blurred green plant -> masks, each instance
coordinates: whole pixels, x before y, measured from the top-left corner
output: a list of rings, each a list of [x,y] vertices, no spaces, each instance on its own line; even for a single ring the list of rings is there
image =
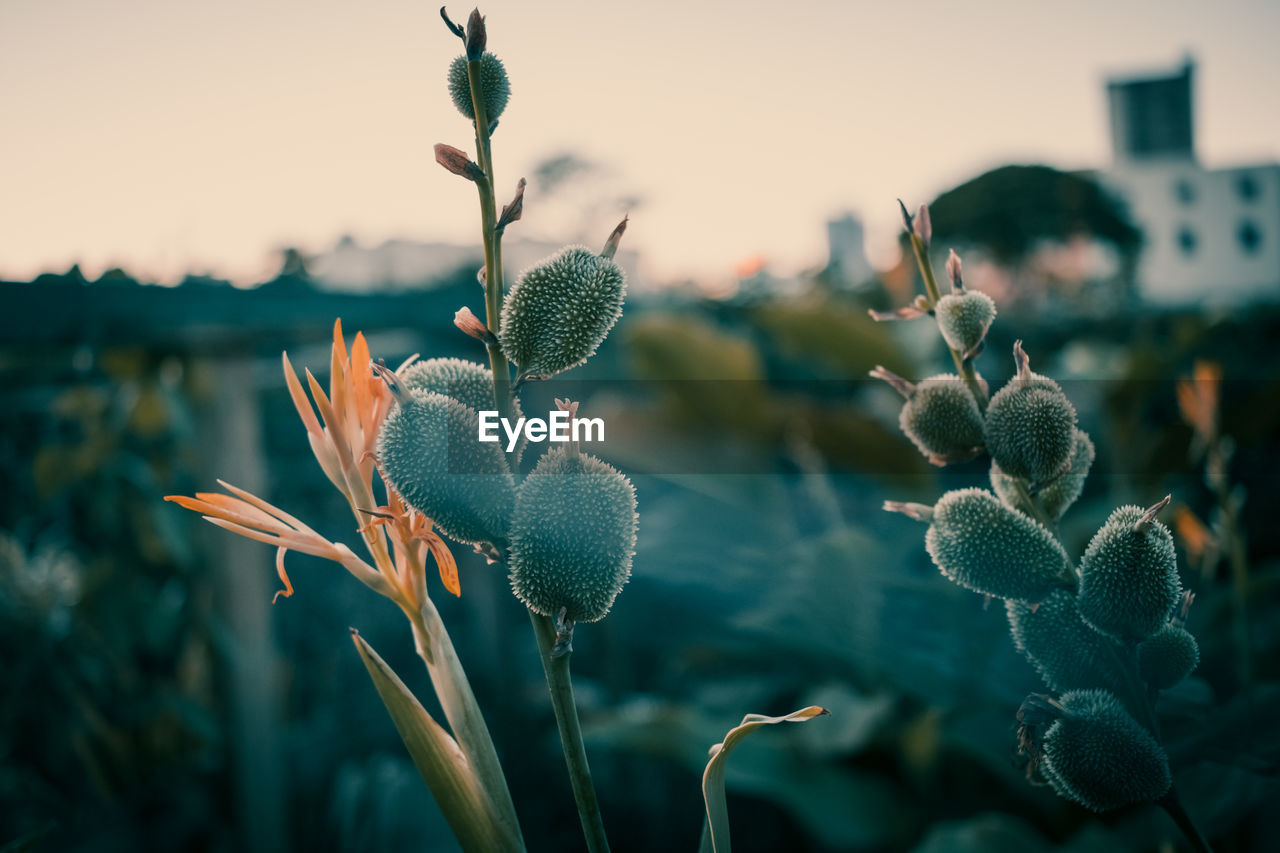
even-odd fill
[[[986,596],[1004,598],[1015,642],[1057,695],[1031,695],[1019,711],[1019,745],[1028,758],[1028,777],[1048,783],[1061,795],[1098,812],[1139,803],[1159,803],[1199,851],[1210,849],[1175,793],[1153,697],[1187,677],[1199,657],[1194,638],[1182,628],[1193,596],[1182,592],[1171,533],[1155,517],[1170,502],[1168,497],[1149,508],[1119,507],[1093,539],[1077,567],[1055,537],[1058,518],[1078,496],[1093,456],[1092,445],[1076,426],[1076,412],[1057,383],[1033,372],[1020,341],[1014,344],[1015,376],[993,397],[974,367],[994,311],[982,310],[983,321],[968,334],[957,335],[950,314],[941,310],[945,298],[966,298],[961,261],[953,252],[946,266],[953,294],[940,295],[929,256],[932,228],[929,209],[922,205],[914,217],[901,210],[927,293],[906,309],[877,319],[907,319],[934,315],[960,375],[929,380],[965,388],[971,394],[973,414],[981,415],[981,447],[992,456],[990,476],[995,492],[967,488],[946,493],[934,506],[886,501],[885,508],[927,523],[926,548],[943,575]],[[903,419],[904,429],[928,427],[929,441],[913,438],[933,464],[946,465],[951,455],[935,450],[950,429],[958,446],[973,445],[972,418],[957,417],[952,395],[924,396],[911,391],[906,404],[923,410]],[[909,383],[879,368],[871,373],[897,386]]]

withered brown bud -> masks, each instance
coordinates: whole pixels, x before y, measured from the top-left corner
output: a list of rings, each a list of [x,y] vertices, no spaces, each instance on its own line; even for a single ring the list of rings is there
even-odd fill
[[[456,36],[465,41],[466,36],[462,28],[453,22],[448,16],[445,5],[440,8],[440,14],[447,28]]]
[[[522,218],[523,204],[523,198],[527,180],[521,178],[518,183],[516,192],[513,200],[502,208],[495,230],[500,232],[504,230],[506,226],[513,222],[518,221]]]
[[[457,148],[441,143],[434,146],[435,160],[449,172],[474,182],[485,177],[485,173],[476,163],[471,160],[465,152]]]
[[[628,214],[615,228],[611,233],[600,255],[602,258],[611,259],[614,257],[627,226],[629,219]]]
[[[487,35],[484,17],[479,12],[478,7],[472,11],[467,24],[465,41],[467,58],[471,61],[479,60],[485,51],[487,43]]]
[[[455,313],[454,320],[455,326],[468,335],[487,345],[497,344],[497,339],[487,327],[469,308],[464,306]]]
[[[908,232],[913,232],[913,224],[912,217],[905,206],[904,202],[900,199],[897,199],[904,225],[905,230]]]

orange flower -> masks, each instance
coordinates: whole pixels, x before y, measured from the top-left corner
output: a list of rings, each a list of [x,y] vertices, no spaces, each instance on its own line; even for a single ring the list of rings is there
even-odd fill
[[[281,595],[292,596],[293,588],[284,566],[284,555],[289,549],[335,561],[375,591],[390,596],[392,591],[379,571],[355,555],[347,546],[327,540],[296,518],[246,491],[219,480],[219,484],[234,496],[215,493],[197,493],[195,497],[166,496],[165,500],[199,513],[211,523],[251,539],[277,546],[277,570],[284,587],[273,599],[273,603]]]
[[[206,519],[233,532],[277,546],[277,568],[285,588],[278,595],[290,596],[293,590],[282,561],[288,549],[321,556],[341,564],[368,585],[411,611],[420,608],[426,599],[424,572],[426,552],[433,556],[445,587],[456,596],[461,594],[456,562],[443,539],[434,531],[431,520],[408,507],[382,477],[388,504],[377,508],[371,476],[376,466],[374,450],[379,429],[395,399],[389,388],[376,374],[363,333],[357,333],[348,355],[339,319],[334,325],[328,394],[307,369],[305,390],[286,354],[282,354],[286,383],[318,463],[331,482],[345,496],[360,524],[359,531],[377,568],[356,557],[346,546],[329,542],[296,519],[257,497],[223,483],[237,497],[199,492],[195,498],[172,496],[165,498],[204,515]],[[417,356],[400,365],[402,370]]]
[[[1221,365],[1212,362],[1196,361],[1191,378],[1179,380],[1176,390],[1178,402],[1184,419],[1195,431],[1201,442],[1206,445],[1211,444],[1217,432],[1217,414],[1222,373]]]
[[[1174,529],[1186,549],[1191,563],[1199,565],[1202,574],[1207,578],[1211,577],[1216,567],[1219,555],[1218,540],[1213,531],[1203,523],[1187,505],[1180,505],[1175,509]]]
[[[323,423],[319,421],[286,353],[282,353],[284,372],[291,397],[306,428],[313,452],[326,474],[338,489],[351,499],[371,496],[370,481],[373,468],[373,451],[380,425],[390,408],[393,398],[383,382],[374,375],[367,343],[362,333],[357,333],[348,357],[339,320],[335,321],[331,354],[330,388],[328,396],[308,369],[304,371],[308,386]],[[412,362],[412,357],[401,368]]]
[[[432,519],[408,507],[398,493],[387,486],[389,504],[366,513],[374,518],[362,531],[378,526],[389,527],[392,532],[391,540],[395,549],[395,563],[402,571],[406,566],[420,565],[424,557],[418,547],[424,544],[435,560],[444,586],[456,596],[461,596],[460,583],[456,561],[444,540],[433,529]],[[425,596],[425,590],[415,590],[420,596]],[[420,580],[420,573],[411,580]]]

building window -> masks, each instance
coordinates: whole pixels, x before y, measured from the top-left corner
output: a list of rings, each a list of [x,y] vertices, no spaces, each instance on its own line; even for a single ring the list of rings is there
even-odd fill
[[[1176,240],[1177,244],[1183,255],[1188,257],[1194,255],[1197,247],[1197,237],[1195,232],[1188,227],[1184,226],[1178,230]]]
[[[1236,190],[1241,199],[1247,202],[1255,201],[1260,195],[1260,188],[1256,180],[1252,175],[1246,174],[1242,174],[1238,176],[1236,183]]]
[[[1250,220],[1246,220],[1240,224],[1237,233],[1237,237],[1245,254],[1254,254],[1259,251],[1261,244],[1262,236],[1256,224]]]
[[[1196,196],[1195,186],[1188,179],[1180,179],[1174,183],[1174,194],[1176,199],[1182,204],[1187,205],[1194,203]]]

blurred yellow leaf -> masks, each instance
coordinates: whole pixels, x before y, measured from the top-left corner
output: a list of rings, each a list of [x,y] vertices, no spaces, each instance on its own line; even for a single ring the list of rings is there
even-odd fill
[[[711,747],[710,758],[703,775],[703,791],[707,817],[707,828],[703,841],[702,849],[720,853],[731,853],[730,838],[724,782],[725,767],[728,753],[748,735],[762,726],[786,722],[801,722],[829,713],[825,708],[814,705],[793,712],[784,716],[770,717],[749,713],[739,725],[728,732],[722,742]]]

